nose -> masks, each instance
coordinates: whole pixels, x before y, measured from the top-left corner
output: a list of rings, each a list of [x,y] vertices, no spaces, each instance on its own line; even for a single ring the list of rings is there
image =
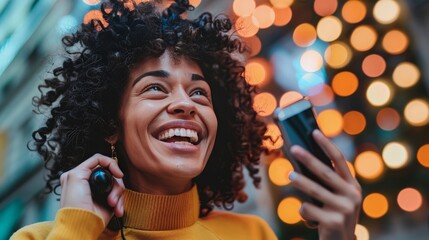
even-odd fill
[[[194,116],[196,113],[196,108],[195,104],[186,93],[187,92],[181,91],[181,93],[177,93],[176,95],[177,95],[169,105],[167,109],[167,111],[171,114],[179,115],[181,114],[185,116]]]

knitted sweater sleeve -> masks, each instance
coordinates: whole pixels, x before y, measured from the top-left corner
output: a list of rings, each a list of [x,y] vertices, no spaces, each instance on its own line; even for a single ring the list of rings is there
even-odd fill
[[[90,239],[97,239],[104,229],[104,223],[101,218],[93,213],[86,210],[74,208],[63,208],[58,211],[54,222],[45,222],[33,224],[22,228],[13,234],[10,239],[13,240],[40,240],[44,239],[51,240],[72,240],[79,239],[83,240]]]

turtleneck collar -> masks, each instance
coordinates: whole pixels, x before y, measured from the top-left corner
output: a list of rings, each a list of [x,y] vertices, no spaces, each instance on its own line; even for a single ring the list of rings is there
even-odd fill
[[[154,195],[136,192],[125,188],[124,195],[124,205],[125,213],[123,221],[124,227],[145,230],[159,231],[162,230],[170,230],[182,228],[190,226],[198,220],[200,206],[196,184],[187,192],[176,195]]]

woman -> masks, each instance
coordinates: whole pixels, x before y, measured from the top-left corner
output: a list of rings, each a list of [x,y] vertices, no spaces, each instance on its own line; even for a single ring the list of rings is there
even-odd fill
[[[25,227],[14,234],[11,239],[272,239],[277,238],[264,221],[254,216],[212,211],[215,205],[231,210],[235,201],[245,202],[243,167],[247,169],[255,186],[259,184],[258,167],[260,154],[265,151],[261,144],[266,129],[264,123],[257,118],[250,101],[255,89],[247,84],[243,76],[244,67],[233,57],[245,50],[240,40],[231,33],[232,22],[224,16],[214,17],[208,12],[193,20],[185,20],[179,15],[192,8],[187,0],[177,0],[165,10],[160,10],[160,2],[135,4],[127,1],[111,0],[100,5],[105,21],[94,21],[81,27],[75,34],[62,38],[70,56],[40,88],[42,97],[33,99],[39,110],[51,109],[46,125],[33,132],[35,147],[42,156],[50,172],[47,186],[51,190],[61,185],[61,207],[54,222],[39,223]],[[297,173],[289,175],[295,186],[326,204],[321,208],[305,203],[301,210],[305,219],[319,222],[320,239],[352,239],[361,200],[360,187],[348,171],[341,153],[318,131],[313,136],[335,163],[336,172],[326,168],[301,148],[292,147],[292,153],[325,181],[335,191],[332,193]],[[107,198],[107,207],[93,200],[88,180],[92,171],[100,166],[109,169],[115,179],[113,188]],[[114,216],[120,219],[120,232],[106,226]]]

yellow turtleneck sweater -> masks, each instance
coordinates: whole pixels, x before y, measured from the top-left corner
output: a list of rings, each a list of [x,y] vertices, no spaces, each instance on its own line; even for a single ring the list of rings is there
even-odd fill
[[[277,238],[265,221],[255,216],[217,211],[213,211],[205,218],[198,218],[200,205],[196,185],[190,191],[177,195],[151,195],[136,192],[126,189],[124,193],[125,214],[123,219],[124,233],[127,240],[141,239],[146,240],[158,239],[167,240],[197,240],[201,239],[208,240],[269,240]],[[105,229],[103,220],[93,213],[85,210],[73,208],[63,208],[58,211],[56,216],[55,221],[32,224],[21,229],[12,235],[11,240],[20,240],[59,239],[63,240],[110,239],[121,239],[121,235]]]

